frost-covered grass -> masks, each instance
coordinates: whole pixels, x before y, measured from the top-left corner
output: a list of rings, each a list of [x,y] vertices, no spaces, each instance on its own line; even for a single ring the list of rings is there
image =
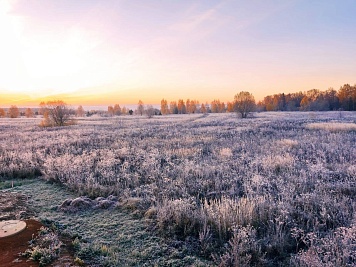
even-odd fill
[[[332,122],[328,122],[326,123],[310,123],[306,125],[306,128],[310,129],[319,130],[324,130],[333,132],[340,131],[356,131],[356,123],[348,123]]]
[[[335,131],[316,131],[305,126],[318,123],[350,125],[356,122],[356,114],[351,112],[311,112],[299,113],[275,112],[254,114],[253,118],[242,120],[234,114],[206,114],[158,116],[150,119],[141,116],[105,118],[87,118],[79,120],[77,125],[61,128],[39,128],[36,120],[1,120],[0,174],[4,179],[42,175],[43,179],[59,182],[79,194],[93,197],[113,195],[145,205],[133,205],[132,211],[137,215],[153,220],[155,232],[170,240],[186,244],[191,252],[223,266],[314,266],[310,254],[318,264],[327,266],[338,265],[342,256],[341,266],[353,266],[356,260],[354,242],[356,218],[355,212],[356,180],[355,174],[356,156],[356,132],[351,130]],[[316,244],[324,244],[322,250],[316,249]]]
[[[210,266],[211,262],[195,257],[189,249],[183,242],[173,245],[165,240],[150,229],[151,221],[136,216],[135,214],[119,208],[106,210],[85,210],[75,213],[66,213],[58,211],[57,206],[67,199],[78,197],[74,192],[70,192],[64,187],[37,179],[38,180],[30,180],[26,183],[6,190],[10,192],[21,192],[28,196],[30,208],[36,211],[38,219],[41,220],[65,236],[70,236],[74,239],[72,243],[75,250],[75,256],[89,266],[183,266]]]

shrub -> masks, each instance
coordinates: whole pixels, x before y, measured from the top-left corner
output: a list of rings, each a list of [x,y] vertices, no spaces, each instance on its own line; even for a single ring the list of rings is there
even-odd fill
[[[314,233],[310,233],[303,236],[304,242],[309,246],[305,251],[301,250],[298,254],[292,257],[291,261],[291,265],[301,267],[334,266],[355,266],[356,260],[356,226],[354,225],[348,227],[340,227],[325,237],[321,237]]]
[[[31,240],[30,245],[30,249],[26,250],[24,254],[32,260],[39,262],[39,266],[46,266],[54,260],[59,257],[60,249],[62,242],[59,240],[58,235],[53,232],[48,228],[44,227],[41,227],[38,236]]]
[[[226,252],[221,257],[214,256],[215,260],[221,267],[236,266],[242,267],[257,266],[262,266],[262,263],[264,263],[263,255],[261,251],[261,247],[256,239],[256,232],[250,225],[245,227],[235,227],[233,230],[233,235],[231,239],[228,243],[228,248]]]

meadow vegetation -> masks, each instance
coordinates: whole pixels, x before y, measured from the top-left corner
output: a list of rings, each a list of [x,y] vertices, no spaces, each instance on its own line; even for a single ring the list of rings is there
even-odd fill
[[[241,120],[234,114],[198,114],[157,116],[150,119],[140,116],[102,118],[98,117],[78,118],[76,126],[44,128],[39,126],[39,119],[1,119],[0,176],[1,181],[23,178],[36,178],[58,183],[75,192],[76,196],[85,196],[94,201],[106,200],[113,196],[117,197],[116,210],[128,212],[138,220],[146,221],[154,233],[170,242],[184,245],[186,255],[198,256],[205,265],[212,264],[223,266],[354,266],[356,261],[356,217],[355,213],[356,179],[356,114],[352,112],[334,112],[304,113],[271,112],[254,114],[253,118]],[[120,255],[107,253],[115,246],[112,239],[103,250],[105,255]],[[67,216],[74,216],[56,208],[53,212]]]

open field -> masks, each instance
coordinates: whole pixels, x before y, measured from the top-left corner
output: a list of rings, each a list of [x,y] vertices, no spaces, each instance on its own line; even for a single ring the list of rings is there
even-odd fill
[[[356,112],[272,112],[254,114],[254,118],[240,119],[234,114],[201,114],[158,116],[150,119],[138,116],[128,116],[108,118],[92,117],[79,120],[77,125],[59,128],[39,128],[40,119],[0,119],[0,189],[22,192],[31,197],[29,203],[36,211],[37,217],[57,223],[77,237],[77,255],[91,265],[125,266],[355,266],[356,260]],[[79,196],[86,196],[91,199],[80,198],[74,201]]]

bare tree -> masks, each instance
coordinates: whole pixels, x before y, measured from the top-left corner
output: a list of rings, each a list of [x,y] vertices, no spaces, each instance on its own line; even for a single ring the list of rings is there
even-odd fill
[[[199,105],[199,101],[197,100],[190,100],[189,113],[196,113],[197,111],[197,106]]]
[[[178,113],[181,114],[185,114],[186,112],[186,107],[185,103],[183,99],[179,99],[178,102],[177,106],[178,110]]]
[[[219,99],[216,99],[212,101],[211,104],[211,112],[214,113],[218,113],[222,112],[222,105],[226,106],[223,104],[225,103],[221,103]]]
[[[18,107],[14,105],[13,105],[9,108],[8,113],[8,117],[13,118],[18,118],[20,114]]]
[[[191,113],[190,110],[191,104],[191,100],[189,99],[187,99],[185,105],[186,109],[186,113],[190,114]]]
[[[41,103],[40,101],[39,108],[39,115],[44,115],[44,114],[46,110],[46,103],[42,101]]]
[[[207,111],[206,106],[202,103],[200,108],[200,112],[203,113],[207,113]]]
[[[142,101],[140,100],[139,99],[137,110],[138,113],[142,116],[144,112],[144,105]]]
[[[84,108],[80,105],[77,109],[76,112],[76,116],[79,117],[84,117],[85,112]]]
[[[44,106],[42,102],[40,105],[44,110],[44,119],[41,124],[43,126],[63,126],[71,124],[72,122],[70,114],[70,110],[68,106],[64,101],[60,100],[55,100],[53,101],[48,101]]]
[[[119,104],[115,104],[113,108],[114,114],[115,115],[120,116],[122,112],[122,110]]]
[[[113,116],[114,114],[114,110],[113,106],[108,106],[108,114],[109,116]]]
[[[176,101],[171,101],[170,103],[169,112],[172,114],[178,114],[178,110],[177,103]]]
[[[128,111],[128,110],[124,105],[123,108],[121,110],[122,115],[127,115]]]
[[[163,99],[161,101],[161,113],[162,115],[166,115],[170,113],[169,112],[168,104],[167,100]]]
[[[232,102],[227,102],[227,112],[234,112],[234,103]]]
[[[148,118],[152,118],[155,114],[155,110],[152,105],[148,105],[147,104],[146,109],[145,111]]]
[[[25,116],[28,118],[30,118],[34,117],[34,114],[31,108],[27,108],[25,112]]]
[[[307,96],[304,96],[300,103],[300,110],[305,111],[307,111],[309,109],[311,102]]]
[[[235,111],[238,113],[240,113],[242,118],[246,118],[247,117],[249,113],[253,112],[255,109],[256,103],[255,105],[255,100],[252,94],[248,92],[244,91],[241,92],[235,95],[234,99]]]
[[[4,109],[2,108],[0,108],[0,118],[3,117],[7,116],[6,115],[6,113]]]

